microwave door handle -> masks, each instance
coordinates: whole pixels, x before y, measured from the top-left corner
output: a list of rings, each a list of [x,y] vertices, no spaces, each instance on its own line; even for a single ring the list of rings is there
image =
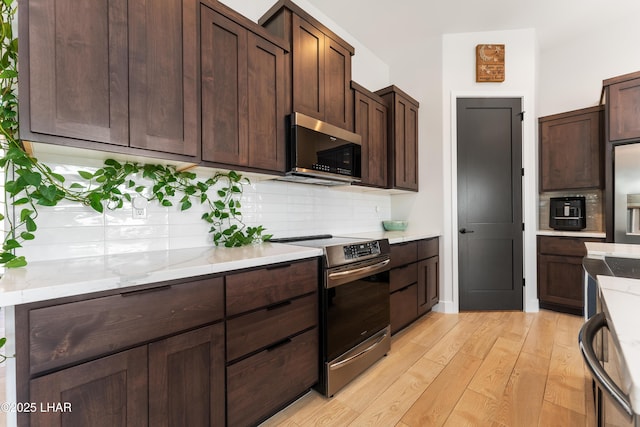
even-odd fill
[[[591,318],[581,327],[578,338],[580,349],[587,366],[593,376],[594,380],[599,384],[631,418],[634,414],[629,398],[611,378],[607,373],[600,363],[593,348],[593,341],[597,333],[602,329],[608,327],[606,318],[604,313],[600,312]]]

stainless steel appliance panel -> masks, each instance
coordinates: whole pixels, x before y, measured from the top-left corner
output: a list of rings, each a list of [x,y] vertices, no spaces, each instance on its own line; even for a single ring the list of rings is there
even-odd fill
[[[612,339],[609,331],[605,314],[600,312],[588,320],[581,329],[579,335],[579,344],[586,365],[591,373],[596,386],[596,418],[598,426],[640,426],[640,420],[631,406],[629,398],[619,386],[621,382],[619,367],[619,361],[615,343]]]
[[[640,142],[635,144],[619,145],[614,147],[614,241],[617,243],[627,243],[640,244]]]

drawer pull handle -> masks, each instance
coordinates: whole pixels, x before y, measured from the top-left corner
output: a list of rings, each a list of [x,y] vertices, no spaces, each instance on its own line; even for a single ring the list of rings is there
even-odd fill
[[[124,297],[141,294],[154,292],[167,290],[171,289],[171,285],[163,285],[165,286],[161,286],[143,289],[130,291],[126,292],[121,292],[120,295]]]
[[[274,266],[266,267],[266,270],[275,270],[280,269],[287,268],[291,267],[291,264],[283,264]]]
[[[275,310],[292,304],[293,303],[289,300],[287,301],[285,301],[278,303],[273,304],[267,307],[266,310],[269,311]]]
[[[274,350],[280,347],[290,343],[292,341],[290,338],[286,338],[282,340],[268,347],[268,348],[265,350],[269,352]]]

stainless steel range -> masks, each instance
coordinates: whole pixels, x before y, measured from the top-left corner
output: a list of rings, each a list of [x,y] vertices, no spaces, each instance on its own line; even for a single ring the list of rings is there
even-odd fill
[[[330,397],[386,354],[390,348],[389,270],[390,256],[390,247],[387,239],[367,240],[322,235],[288,239],[275,239],[278,242],[310,247],[322,248],[324,252],[323,280],[320,291],[321,304],[320,321],[320,380],[317,389],[326,396]]]

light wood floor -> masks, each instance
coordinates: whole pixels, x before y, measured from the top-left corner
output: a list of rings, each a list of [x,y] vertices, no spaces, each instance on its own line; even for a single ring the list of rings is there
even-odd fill
[[[536,313],[508,312],[474,312],[455,314],[429,313],[411,326],[393,337],[391,353],[329,400],[312,391],[265,422],[263,426],[396,426],[400,427],[449,426],[594,426],[593,405],[589,395],[591,383],[578,348],[577,335],[583,318],[547,311]]]

